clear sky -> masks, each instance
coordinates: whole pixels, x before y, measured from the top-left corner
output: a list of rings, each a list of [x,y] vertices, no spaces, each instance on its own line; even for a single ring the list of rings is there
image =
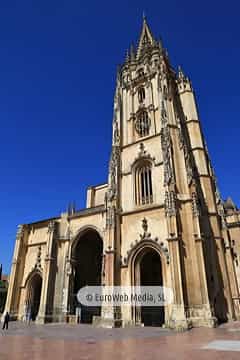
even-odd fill
[[[196,1],[124,0],[118,1],[44,0],[1,1],[0,10],[0,206],[0,259],[4,272],[9,272],[17,224],[30,222],[58,215],[66,208],[69,201],[75,200],[78,208],[85,207],[85,191],[87,186],[105,182],[107,178],[107,172],[111,141],[112,110],[116,68],[124,59],[127,47],[138,39],[142,23],[143,10],[155,37],[162,37],[164,45],[168,50],[173,67],[180,64],[191,79],[197,95],[203,128],[223,199],[230,195],[239,206],[239,184],[240,86],[240,36],[239,17],[240,5],[238,1]]]

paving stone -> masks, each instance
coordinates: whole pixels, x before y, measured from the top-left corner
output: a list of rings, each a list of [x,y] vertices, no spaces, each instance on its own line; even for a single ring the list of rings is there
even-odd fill
[[[41,325],[31,324],[30,326],[17,322],[11,322],[9,331],[1,331],[0,342],[0,360],[66,360],[103,360],[115,358],[113,360],[153,360],[157,359],[172,360],[219,360],[224,359],[239,360],[239,351],[236,351],[240,342],[239,332],[229,332],[228,329],[240,329],[240,322],[231,323],[225,326],[214,329],[208,328],[196,328],[186,332],[180,333],[159,328],[150,328],[142,327],[119,329],[110,329],[96,328],[86,325],[53,324]]]

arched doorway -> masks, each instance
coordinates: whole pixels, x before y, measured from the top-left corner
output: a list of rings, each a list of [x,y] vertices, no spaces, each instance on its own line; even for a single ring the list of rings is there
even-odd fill
[[[135,285],[146,286],[163,286],[163,282],[162,267],[161,258],[158,252],[154,249],[149,247],[150,248],[143,248],[136,258],[135,263]],[[135,309],[135,321],[140,322],[146,326],[161,326],[165,323],[164,312],[164,306],[142,306]]]
[[[31,320],[35,321],[37,317],[39,311],[41,295],[42,285],[42,277],[40,273],[36,272],[36,273],[32,275],[29,281],[28,288],[26,304],[26,312],[28,316],[31,315]]]
[[[87,286],[100,286],[102,278],[102,262],[103,246],[103,242],[98,232],[92,229],[88,229],[81,235],[80,235],[73,249],[72,255],[74,270],[74,275],[72,281],[72,303],[71,310],[72,314],[76,314],[80,304],[78,303],[76,295],[81,288]],[[93,316],[101,316],[101,307],[89,307],[81,305],[81,323],[92,323],[93,319]]]

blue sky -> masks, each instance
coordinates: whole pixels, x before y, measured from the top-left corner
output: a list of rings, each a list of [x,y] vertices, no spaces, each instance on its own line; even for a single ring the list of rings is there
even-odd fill
[[[101,1],[53,0],[15,1],[9,0],[0,4],[0,208],[0,260],[5,272],[9,272],[17,224],[30,222],[57,215],[66,208],[69,201],[75,200],[78,208],[85,207],[85,191],[87,186],[105,182],[107,178],[108,159],[110,154],[112,110],[116,68],[124,59],[127,47],[138,40],[142,22],[142,12],[146,13],[149,24],[155,36],[162,37],[164,45],[168,50],[173,67],[180,64],[191,79],[197,96],[204,133],[223,197],[231,196],[239,206],[239,179],[240,87],[240,41],[239,15],[240,5],[237,1],[174,1]]]

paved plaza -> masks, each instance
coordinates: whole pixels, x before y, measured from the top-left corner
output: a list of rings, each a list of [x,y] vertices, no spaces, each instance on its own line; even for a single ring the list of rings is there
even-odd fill
[[[112,359],[116,360],[153,359],[192,359],[196,360],[201,359],[240,359],[240,322],[234,322],[223,325],[215,329],[205,328],[199,328],[181,333],[165,329],[150,327],[143,327],[112,329],[95,328],[89,325],[50,324],[46,325],[41,325],[33,324],[29,325],[18,322],[11,322],[9,330],[5,331],[1,330],[0,343],[0,360],[9,360],[14,359],[19,360],[28,359],[39,360],[66,359],[70,360],[81,359],[85,360],[90,359]]]

